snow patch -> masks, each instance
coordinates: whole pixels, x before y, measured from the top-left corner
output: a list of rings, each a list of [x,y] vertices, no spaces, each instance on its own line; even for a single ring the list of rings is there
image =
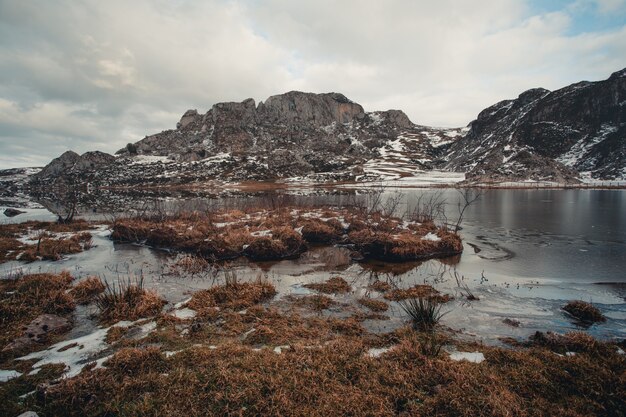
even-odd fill
[[[23,374],[19,372],[14,370],[0,370],[0,382],[6,382],[10,380],[18,377],[22,375]]]
[[[484,354],[481,352],[475,351],[477,352],[456,352],[450,353],[450,359],[454,361],[459,361],[464,360],[475,363],[482,363],[485,359]]]

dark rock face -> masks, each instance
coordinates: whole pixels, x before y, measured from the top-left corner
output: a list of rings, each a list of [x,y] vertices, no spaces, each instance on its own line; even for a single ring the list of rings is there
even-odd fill
[[[547,179],[561,181],[571,181],[584,172],[601,179],[618,179],[626,177],[626,75],[626,69],[613,74],[608,80],[596,82],[580,82],[553,92],[543,89],[532,89],[521,94],[517,99],[502,101],[482,111],[470,125],[470,130],[464,138],[452,146],[449,156],[448,168],[468,172],[468,177],[478,179]]]

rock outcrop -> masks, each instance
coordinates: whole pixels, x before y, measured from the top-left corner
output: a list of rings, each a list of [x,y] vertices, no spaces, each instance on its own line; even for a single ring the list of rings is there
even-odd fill
[[[470,125],[468,134],[452,146],[448,158],[447,168],[467,172],[469,178],[497,180],[528,179],[571,181],[582,174],[601,179],[626,179],[626,69],[615,73],[607,80],[596,82],[580,82],[552,92],[539,88],[526,91],[516,99],[502,101],[482,111]]]
[[[215,104],[204,114],[194,110],[186,111],[174,129],[151,135],[118,151],[116,157],[98,152],[88,152],[82,155],[69,151],[54,160],[34,177],[33,184],[44,185],[59,178],[100,186],[169,185],[193,182],[289,179],[293,181],[362,181],[407,178],[422,170],[441,169],[466,173],[469,182],[534,180],[576,182],[582,176],[600,179],[626,179],[626,69],[600,82],[580,82],[553,92],[540,88],[528,90],[515,99],[502,101],[482,111],[465,129],[440,129],[416,125],[400,110],[365,112],[362,106],[337,93],[314,94],[294,91],[270,97],[257,105],[253,99]]]
[[[42,179],[63,176],[98,185],[114,186],[175,184],[211,180],[230,181],[253,180],[269,180],[285,178],[307,178],[321,181],[395,178],[437,165],[447,146],[461,135],[461,129],[433,129],[413,124],[403,112],[396,110],[366,113],[362,106],[337,93],[316,94],[292,91],[284,94],[272,96],[257,105],[253,99],[215,104],[204,115],[193,109],[185,112],[174,130],[167,130],[147,137],[118,151],[116,159],[85,154],[81,156],[68,152],[48,165],[36,179],[41,183],[46,183]]]

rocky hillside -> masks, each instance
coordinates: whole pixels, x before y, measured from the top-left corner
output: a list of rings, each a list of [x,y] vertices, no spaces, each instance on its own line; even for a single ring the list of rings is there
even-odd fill
[[[32,185],[44,185],[54,182],[89,182],[96,186],[169,185],[211,181],[282,180],[298,182],[400,180],[410,179],[434,169],[465,173],[469,182],[493,181],[544,180],[575,183],[582,177],[613,180],[626,178],[626,69],[615,73],[607,80],[596,82],[581,82],[553,92],[539,88],[524,92],[515,99],[502,101],[484,110],[464,129],[440,129],[416,125],[400,110],[365,112],[362,106],[337,93],[317,94],[294,91],[270,97],[257,105],[253,99],[237,102],[219,103],[203,114],[195,110],[186,111],[175,128],[149,136],[118,151],[115,157],[99,152],[89,152],[82,155],[69,151],[54,160],[33,178]]]
[[[565,182],[583,176],[601,179],[626,179],[626,69],[611,75],[609,79],[597,82],[582,82],[551,92],[544,89],[534,89],[524,92],[516,99],[502,101],[482,111],[475,120],[470,123],[469,133],[451,147],[446,168],[466,172],[469,179],[479,180],[554,179]]]
[[[451,143],[462,136],[463,129],[437,129],[416,125],[401,111],[365,112],[362,106],[337,93],[315,94],[296,91],[270,97],[257,105],[251,98],[239,103],[218,103],[203,115],[192,109],[184,113],[176,128],[149,136],[118,151],[113,158],[68,152],[53,161],[35,178],[35,182],[44,183],[62,173],[64,178],[75,176],[98,185],[172,184],[211,180],[230,181],[288,179],[304,181],[395,179],[433,168],[445,162],[442,158]]]

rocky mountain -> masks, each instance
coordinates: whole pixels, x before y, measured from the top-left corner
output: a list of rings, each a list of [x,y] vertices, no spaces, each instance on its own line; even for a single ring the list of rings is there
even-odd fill
[[[580,82],[552,92],[539,88],[526,91],[515,99],[502,101],[482,111],[475,120],[470,123],[468,133],[451,147],[446,168],[465,172],[470,180],[520,180],[524,179],[570,181],[582,176],[604,179],[626,179],[626,69],[613,73],[607,80],[596,82]]]
[[[216,104],[204,114],[194,110],[186,111],[174,129],[151,135],[118,151],[115,157],[99,152],[89,152],[82,155],[69,151],[54,160],[32,179],[33,187],[60,181],[87,183],[97,186],[170,185],[212,181],[280,180],[298,182],[401,180],[412,179],[433,169],[465,173],[468,182],[534,180],[576,182],[582,177],[601,179],[626,179],[626,68],[599,82],[581,82],[552,92],[539,88],[526,91],[514,99],[501,101],[484,110],[466,128],[440,129],[415,124],[400,110],[366,112],[361,106],[339,93],[314,94],[294,91],[270,97],[257,105],[253,99]]]
[[[64,177],[79,176],[81,180],[104,186],[132,185],[138,183],[149,185],[173,184],[216,180],[231,181],[289,179],[319,181],[391,179],[409,176],[418,171],[431,169],[441,164],[448,145],[462,135],[462,129],[436,129],[413,124],[402,111],[365,112],[362,106],[337,93],[318,94],[293,92],[274,96],[256,105],[252,98],[239,103],[232,102],[216,104],[203,115],[192,109],[185,112],[178,123],[176,129],[164,131],[147,137],[118,151],[115,158],[99,156],[91,168],[77,169],[87,164],[87,154],[80,157],[72,152],[67,152],[49,164],[35,179],[35,183],[45,183],[62,172]]]

